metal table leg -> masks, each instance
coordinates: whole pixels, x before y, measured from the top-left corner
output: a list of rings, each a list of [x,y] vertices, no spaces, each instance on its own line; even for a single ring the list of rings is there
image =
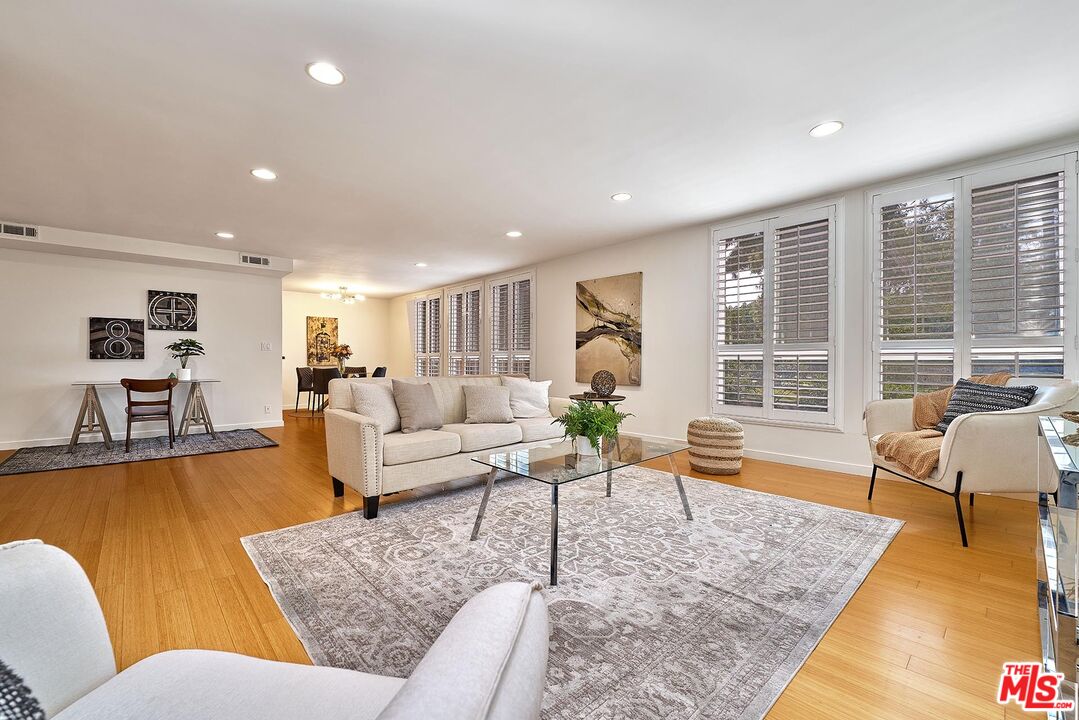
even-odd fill
[[[485,490],[481,502],[470,540],[477,540],[481,525],[497,472],[497,468],[493,468],[489,471]]]
[[[612,470],[607,470],[606,475],[606,482],[607,480],[606,489],[606,497],[611,497],[612,485]]]
[[[682,479],[678,471],[672,454],[668,454],[668,458],[670,465],[681,500],[687,520],[693,519],[688,500],[683,485]]]
[[[551,485],[551,524],[550,557],[550,586],[557,586],[558,554],[558,484],[556,483]]]

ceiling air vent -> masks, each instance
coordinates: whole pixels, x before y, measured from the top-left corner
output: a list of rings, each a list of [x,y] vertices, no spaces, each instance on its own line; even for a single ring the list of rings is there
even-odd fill
[[[38,233],[37,227],[4,222],[0,223],[0,230],[3,234],[21,237],[36,238]]]
[[[243,264],[247,264],[261,266],[270,266],[270,258],[266,257],[240,253],[240,262]]]

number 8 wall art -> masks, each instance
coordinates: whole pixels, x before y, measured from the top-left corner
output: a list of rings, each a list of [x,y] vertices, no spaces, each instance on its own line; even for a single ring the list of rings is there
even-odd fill
[[[89,358],[109,360],[140,360],[145,358],[145,321],[141,319],[129,319],[90,317],[89,322]]]

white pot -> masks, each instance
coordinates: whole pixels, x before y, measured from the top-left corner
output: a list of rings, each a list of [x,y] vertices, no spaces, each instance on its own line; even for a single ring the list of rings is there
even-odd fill
[[[577,436],[575,439],[575,447],[577,455],[586,456],[598,456],[600,453],[592,446],[587,437],[581,436]]]
[[[192,377],[192,368],[179,368],[177,374],[178,380],[183,381],[190,381]]]

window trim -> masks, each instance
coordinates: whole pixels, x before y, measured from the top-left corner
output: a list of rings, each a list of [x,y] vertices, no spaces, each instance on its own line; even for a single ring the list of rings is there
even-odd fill
[[[709,321],[711,354],[707,387],[710,394],[709,406],[713,416],[729,416],[754,424],[843,432],[843,387],[836,379],[842,377],[843,360],[840,351],[844,320],[843,303],[839,302],[843,292],[843,239],[845,235],[845,204],[841,197],[779,209],[763,214],[712,225],[709,234],[711,309]],[[776,409],[763,403],[761,408],[722,404],[716,400],[716,380],[718,375],[720,354],[732,354],[744,348],[746,352],[761,352],[764,358],[762,384],[765,397],[769,397],[774,381],[774,356],[775,352],[773,306],[774,283],[775,229],[825,218],[829,220],[829,339],[823,343],[798,343],[797,347],[808,349],[807,345],[819,346],[829,352],[829,410],[823,414],[806,411]],[[719,297],[716,279],[718,266],[717,239],[728,238],[761,230],[765,231],[765,265],[764,274],[765,302],[762,311],[766,320],[761,345],[727,345],[719,342],[717,316]]]
[[[1079,177],[1076,146],[1055,146],[1038,151],[960,167],[954,171],[907,178],[899,182],[867,188],[864,193],[864,236],[870,248],[864,254],[863,268],[871,297],[863,312],[863,330],[871,348],[863,360],[864,380],[863,392],[867,402],[880,399],[880,362],[881,340],[877,325],[880,311],[880,278],[877,270],[880,258],[879,212],[884,205],[925,196],[927,189],[949,187],[954,197],[955,226],[954,230],[956,279],[955,294],[957,309],[953,330],[953,380],[968,374],[972,356],[979,350],[1017,346],[1014,338],[979,338],[975,344],[971,336],[970,281],[970,198],[973,189],[1054,172],[1063,172],[1065,177],[1064,226],[1063,256],[1064,262],[1064,332],[1063,336],[1064,378],[1079,373],[1079,226]],[[1058,346],[1054,337],[1033,337],[1023,340],[1027,346]],[[910,348],[921,342],[927,345],[938,341],[909,341]]]

